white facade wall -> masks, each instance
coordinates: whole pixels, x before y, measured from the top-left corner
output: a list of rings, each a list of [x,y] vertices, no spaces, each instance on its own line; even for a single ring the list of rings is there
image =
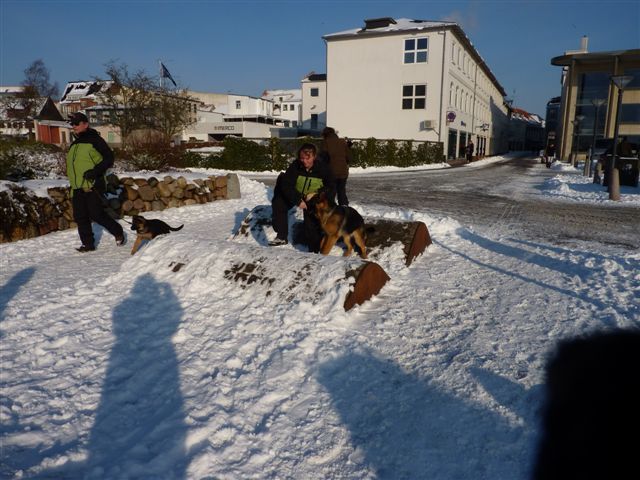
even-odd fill
[[[459,157],[467,140],[472,139],[477,148],[483,144],[485,155],[506,151],[508,144],[508,113],[501,88],[478,63],[477,54],[450,27],[438,29],[411,30],[365,35],[352,34],[333,38],[327,35],[327,124],[339,131],[340,135],[352,138],[368,138],[431,141],[441,141],[444,145],[444,153],[453,152],[452,158]],[[428,41],[427,62],[404,64],[405,40],[427,37]],[[426,109],[402,109],[403,89],[404,85],[426,85]],[[452,122],[446,121],[450,112],[456,116]],[[449,142],[452,138],[455,143],[450,149]],[[303,104],[307,100],[303,90]]]
[[[424,130],[420,123],[426,120],[439,120],[443,38],[436,33],[406,33],[405,34],[373,36],[362,38],[332,40],[327,42],[327,124],[339,131],[340,135],[352,138],[408,139],[438,141],[436,130]],[[428,63],[403,64],[404,39],[421,37],[429,38]],[[426,110],[402,110],[402,85],[426,84]]]
[[[327,80],[317,81],[312,81],[305,79],[301,81],[302,91],[302,128],[307,129],[313,129],[322,130],[327,124]],[[312,125],[312,114],[317,116],[317,126]],[[311,89],[318,89],[318,96],[311,96]]]
[[[228,114],[232,116],[245,115],[253,115],[272,116],[273,112],[273,102],[269,100],[242,95],[228,94]]]
[[[278,125],[287,125],[293,127],[301,126],[302,120],[302,93],[301,89],[290,89],[286,90],[268,90],[260,97],[273,102],[273,115],[276,120]]]
[[[197,110],[197,119],[196,123],[190,125],[185,129],[179,137],[180,141],[188,141],[193,138],[200,141],[209,141],[209,134],[212,133],[212,125],[222,123],[224,116],[222,113],[215,111]]]

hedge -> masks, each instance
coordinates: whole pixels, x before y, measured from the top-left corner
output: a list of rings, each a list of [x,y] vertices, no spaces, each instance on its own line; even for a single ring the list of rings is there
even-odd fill
[[[320,151],[322,140],[317,138],[301,137],[294,139],[284,139],[272,138],[261,143],[242,138],[229,136],[223,141],[224,151],[220,154],[212,154],[205,157],[192,155],[184,162],[185,166],[231,170],[260,171],[268,170],[279,171],[286,169],[289,163],[296,155],[298,148],[304,143],[313,143]],[[351,166],[360,167],[391,166],[406,167],[444,162],[443,145],[439,142],[419,142],[395,140],[378,140],[374,138],[354,141],[351,146],[352,154]]]

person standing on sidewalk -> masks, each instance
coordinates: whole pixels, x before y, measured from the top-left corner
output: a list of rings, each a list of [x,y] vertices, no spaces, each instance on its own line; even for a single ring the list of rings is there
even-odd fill
[[[473,141],[470,139],[466,147],[465,152],[466,159],[469,163],[473,160],[474,146]]]
[[[74,219],[77,224],[78,231],[82,244],[77,250],[82,253],[95,250],[95,241],[92,226],[92,221],[99,224],[109,231],[115,238],[116,243],[119,247],[127,242],[122,226],[106,213],[101,192],[106,188],[105,172],[113,165],[114,156],[112,151],[96,130],[89,128],[88,118],[82,112],[77,112],[69,116],[69,122],[72,127],[75,138],[71,145],[66,159],[67,175],[70,185]]]
[[[347,142],[343,139],[339,138],[334,129],[330,127],[326,127],[323,131],[322,154],[328,158],[329,165],[335,181],[338,205],[348,205],[349,203],[346,193],[346,185],[349,172],[349,163],[351,160],[351,152]]]

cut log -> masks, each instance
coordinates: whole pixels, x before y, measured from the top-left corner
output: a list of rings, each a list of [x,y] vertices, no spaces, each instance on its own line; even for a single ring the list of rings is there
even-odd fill
[[[356,305],[360,305],[374,296],[378,294],[381,289],[390,278],[382,268],[378,264],[371,262],[365,262],[362,266],[353,271],[347,272],[347,277],[351,276],[355,278],[355,283],[352,290],[347,296],[343,305],[345,310],[348,311]]]
[[[243,254],[247,261],[233,263],[224,272],[224,278],[237,283],[244,289],[259,287],[266,290],[267,296],[277,296],[287,303],[296,300],[315,303],[325,296],[331,294],[339,283],[345,282],[351,286],[342,303],[345,312],[377,295],[390,278],[378,264],[356,258],[344,259],[315,255],[306,255],[302,253],[280,248],[269,248],[266,252],[247,249]],[[289,270],[283,272],[282,263],[277,260],[282,255],[286,255]],[[327,270],[331,272],[332,280],[328,281],[316,272],[327,274]],[[175,264],[169,266],[175,269]]]
[[[377,253],[397,243],[401,244],[403,249],[405,263],[408,267],[417,256],[424,252],[427,246],[431,244],[431,239],[427,227],[423,222],[415,221],[403,221],[370,217],[365,217],[365,225],[368,231],[366,244],[369,256],[375,258]],[[259,205],[254,208],[245,218],[233,238],[253,238],[259,245],[267,245],[268,241],[266,231],[272,224],[272,216],[271,205]],[[290,214],[290,240],[295,244],[304,242],[302,222],[295,220],[294,216]]]
[[[393,244],[398,242],[402,244],[405,257],[405,262],[407,266],[432,243],[427,227],[423,222],[415,221],[406,222],[395,220],[368,217],[364,219],[367,227],[372,227],[374,230],[367,233],[367,247],[371,253],[376,249],[381,249],[386,248]]]

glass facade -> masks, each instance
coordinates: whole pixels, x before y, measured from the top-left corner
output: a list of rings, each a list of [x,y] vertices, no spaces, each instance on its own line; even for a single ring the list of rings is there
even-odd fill
[[[453,129],[449,129],[448,136],[448,146],[447,159],[452,159],[456,158],[457,135],[457,130]]]
[[[593,141],[596,108],[592,103],[592,99],[601,99],[608,100],[610,81],[610,74],[607,72],[591,72],[580,75],[577,98],[576,111],[576,116],[583,114],[584,118],[579,124],[575,133],[578,150],[584,152],[590,148]],[[606,103],[598,109],[598,117],[596,131],[596,139],[604,137],[604,131],[608,106]]]

